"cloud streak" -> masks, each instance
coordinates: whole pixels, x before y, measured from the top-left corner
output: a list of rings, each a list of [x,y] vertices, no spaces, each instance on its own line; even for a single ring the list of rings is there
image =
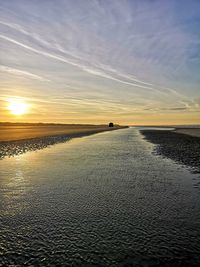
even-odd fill
[[[155,92],[162,95],[166,95],[168,93],[178,96],[184,99],[186,99],[186,97],[181,94],[178,94],[176,90],[162,87],[160,88],[155,88],[158,86],[140,80],[118,72],[115,70],[108,68],[109,69],[115,74],[120,77],[127,79],[127,81],[121,79],[110,75],[105,72],[102,71],[102,67],[99,71],[99,69],[90,68],[87,66],[72,61],[66,58],[53,54],[40,50],[34,48],[18,41],[3,35],[0,35],[0,38],[12,43],[18,45],[35,53],[66,63],[78,68],[82,69],[81,70],[93,75],[97,76],[117,82],[126,85],[132,86],[151,91]],[[41,77],[36,75],[30,74],[29,76],[34,78],[34,77],[44,81],[44,80],[46,80]],[[15,74],[22,74],[22,73],[27,75],[30,73],[23,71],[25,72],[21,72],[16,70]],[[11,72],[11,68],[10,70],[7,72]],[[14,69],[13,68],[13,72],[14,74]],[[105,70],[106,71],[107,67]]]
[[[0,65],[0,71],[19,76],[26,77],[33,79],[40,80],[38,81],[50,82],[50,80],[35,74],[22,70],[14,68],[8,67],[9,66]]]

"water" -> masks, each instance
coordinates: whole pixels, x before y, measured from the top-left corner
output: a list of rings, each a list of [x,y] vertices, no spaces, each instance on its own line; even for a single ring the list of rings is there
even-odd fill
[[[199,266],[200,262],[200,197],[198,184],[199,178],[185,169],[169,160],[152,155],[153,146],[144,140],[137,129],[131,128],[111,132],[107,132],[91,136],[73,140],[67,143],[58,144],[44,149],[9,158],[5,158],[0,161],[0,266],[164,266]]]

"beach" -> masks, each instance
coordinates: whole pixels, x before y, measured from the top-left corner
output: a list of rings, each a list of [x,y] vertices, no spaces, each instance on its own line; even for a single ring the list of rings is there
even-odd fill
[[[141,134],[142,133],[146,140],[150,141],[151,143],[155,144],[154,152],[159,155],[169,158],[175,161],[191,168],[195,172],[200,172],[200,142],[199,133],[200,129],[184,129],[166,130],[144,129],[146,130],[140,130]]]
[[[124,128],[121,126],[109,127],[106,125],[92,125],[70,124],[45,124],[17,123],[1,123],[0,126],[0,142],[3,141],[12,141],[29,139],[43,137],[61,135],[73,135],[80,134],[82,135],[90,133],[94,133],[113,130]]]
[[[79,125],[45,124],[0,124],[0,160],[6,156],[12,156],[24,153],[28,151],[32,151],[45,148],[45,147],[68,141],[74,138],[86,136],[107,131],[111,131],[126,128],[122,126],[109,127],[105,125]]]
[[[135,127],[77,138],[73,138],[70,142],[56,144],[47,148],[18,155],[0,160],[0,252],[2,266],[101,266],[105,267],[128,266],[170,266],[179,267],[200,265],[200,233],[199,229],[200,215],[200,199],[198,179],[197,175],[173,162],[152,154],[153,145],[145,139]]]
[[[200,137],[200,128],[176,128],[175,131],[177,133],[184,134],[197,137]]]

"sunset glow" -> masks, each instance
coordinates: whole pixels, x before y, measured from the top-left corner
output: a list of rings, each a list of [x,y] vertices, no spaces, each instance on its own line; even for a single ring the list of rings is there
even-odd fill
[[[20,100],[9,100],[8,110],[9,108],[9,110],[12,114],[17,116],[22,115],[26,113],[27,113],[28,107],[28,105],[22,101]]]

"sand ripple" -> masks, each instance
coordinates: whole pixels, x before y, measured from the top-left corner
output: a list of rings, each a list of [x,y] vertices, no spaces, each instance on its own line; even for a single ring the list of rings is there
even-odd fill
[[[192,168],[194,172],[196,172],[200,173],[200,138],[179,133],[176,133],[172,131],[160,130],[141,130],[141,132],[145,137],[148,140],[154,144],[156,144],[155,151],[158,154],[174,160],[179,163],[183,164]]]
[[[152,145],[144,140],[136,130],[128,129],[90,137],[81,142],[72,142],[68,145],[62,144],[40,152],[26,154],[22,157],[0,160],[0,266],[118,266],[168,266],[173,267],[200,266],[200,192],[193,187],[192,174],[186,170],[173,163],[154,156],[151,152]]]
[[[9,157],[12,156],[22,154],[28,151],[32,151],[44,148],[54,144],[68,141],[71,138],[65,135],[61,135],[63,136],[53,136],[37,138],[27,140],[9,141],[0,142],[0,159],[1,159],[7,156]]]

